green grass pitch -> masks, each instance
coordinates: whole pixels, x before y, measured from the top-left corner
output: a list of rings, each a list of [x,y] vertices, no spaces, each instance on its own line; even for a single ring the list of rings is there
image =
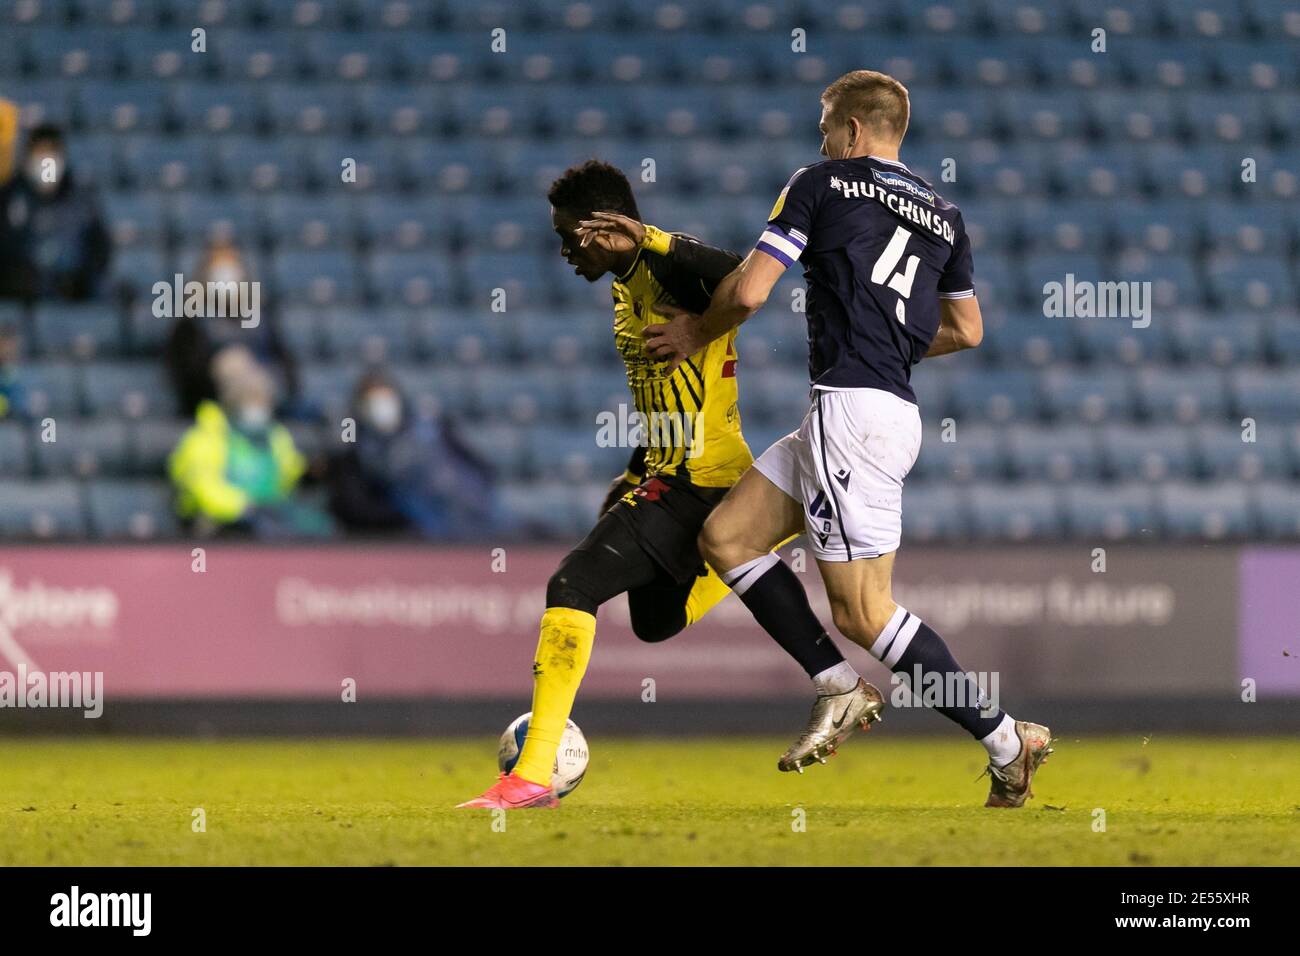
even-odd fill
[[[1300,742],[1294,739],[1064,738],[1040,774],[1035,797],[1022,811],[984,810],[981,750],[970,741],[880,738],[851,740],[839,757],[800,776],[774,770],[782,740],[592,740],[593,758],[585,782],[556,810],[506,814],[504,832],[489,812],[451,809],[489,784],[495,773],[495,740],[196,741],[0,739],[0,864],[7,865],[574,865],[971,865],[1261,865],[1300,864]],[[197,809],[202,809],[207,830],[194,832]]]

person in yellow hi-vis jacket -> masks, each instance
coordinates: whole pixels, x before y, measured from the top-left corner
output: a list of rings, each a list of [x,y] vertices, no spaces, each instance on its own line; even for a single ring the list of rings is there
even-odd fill
[[[219,383],[219,401],[202,401],[197,410],[194,425],[184,434],[169,460],[169,472],[177,491],[178,512],[199,534],[240,534],[258,537],[321,536],[333,531],[326,514],[294,499],[297,486],[306,469],[306,461],[295,446],[289,430],[272,419],[274,395],[270,378],[245,351],[235,349],[218,356],[216,373]]]

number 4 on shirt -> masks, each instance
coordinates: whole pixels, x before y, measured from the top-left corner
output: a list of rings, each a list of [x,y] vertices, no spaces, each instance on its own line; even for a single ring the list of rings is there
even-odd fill
[[[878,284],[884,284],[898,293],[900,297],[896,304],[895,313],[900,324],[906,324],[905,311],[905,300],[909,298],[919,261],[919,256],[909,254],[903,272],[895,272],[912,232],[899,225],[872,269],[871,280]]]

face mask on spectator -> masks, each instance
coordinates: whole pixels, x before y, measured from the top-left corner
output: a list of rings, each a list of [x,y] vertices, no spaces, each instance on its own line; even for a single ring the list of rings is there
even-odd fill
[[[237,412],[237,421],[241,430],[252,432],[260,432],[265,430],[271,421],[271,409],[265,405],[259,403],[242,405]]]
[[[31,154],[29,159],[26,172],[29,179],[37,189],[43,192],[50,192],[57,189],[63,177],[65,165],[64,157],[57,153],[40,152]],[[47,165],[46,160],[53,160],[52,165]]]
[[[363,415],[367,422],[379,431],[387,434],[396,431],[401,422],[402,414],[401,399],[391,390],[377,390],[368,394],[363,403]]]

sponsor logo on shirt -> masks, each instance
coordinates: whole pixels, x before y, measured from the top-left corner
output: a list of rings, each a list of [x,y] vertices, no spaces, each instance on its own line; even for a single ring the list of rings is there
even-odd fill
[[[875,180],[886,187],[901,190],[930,205],[934,205],[935,197],[934,192],[911,179],[898,173],[873,169],[872,173]]]

